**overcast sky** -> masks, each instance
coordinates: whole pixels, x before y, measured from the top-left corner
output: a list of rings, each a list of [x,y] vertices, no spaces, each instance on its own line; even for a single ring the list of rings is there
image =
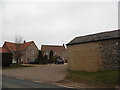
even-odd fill
[[[1,0],[0,5],[0,34],[2,37],[0,43],[1,47],[4,42],[5,41],[9,41],[14,42],[15,35],[18,34],[22,36],[26,41],[29,41],[34,40],[37,45],[39,49],[42,44],[57,45],[62,45],[63,43],[67,43],[71,40],[77,36],[81,36],[96,33],[105,31],[109,31],[118,29],[118,0],[63,0],[65,1],[57,0]]]

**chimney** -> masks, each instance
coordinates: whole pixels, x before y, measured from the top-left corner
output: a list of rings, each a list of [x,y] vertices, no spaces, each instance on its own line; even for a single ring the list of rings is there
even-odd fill
[[[66,46],[63,42],[63,47],[66,48]]]
[[[25,39],[24,41],[24,45],[26,43]]]

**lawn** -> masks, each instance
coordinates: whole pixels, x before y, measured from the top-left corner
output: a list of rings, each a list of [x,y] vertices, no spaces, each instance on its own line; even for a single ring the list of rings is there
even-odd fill
[[[29,65],[27,65],[15,64],[11,64],[11,65],[6,67],[2,67],[2,69],[14,68],[18,68],[27,67],[33,67]]]
[[[94,72],[90,72],[78,71],[80,72],[74,71],[69,71],[69,72],[66,77],[66,79],[76,82],[82,82],[96,85],[100,86],[98,85],[109,86],[117,86],[119,84],[120,86],[120,83],[117,82],[120,81],[120,71],[114,70],[110,70],[112,71],[102,71]]]

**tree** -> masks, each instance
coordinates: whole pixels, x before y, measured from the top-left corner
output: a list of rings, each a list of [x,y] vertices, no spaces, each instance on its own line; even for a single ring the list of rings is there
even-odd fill
[[[15,37],[15,43],[19,44],[23,43],[23,37],[20,35],[16,34]]]
[[[21,48],[20,50],[21,45],[23,42],[23,37],[17,34],[16,33],[15,40],[15,46],[16,48],[14,52],[14,57],[17,63],[19,63],[21,59],[22,53],[21,52]]]
[[[53,50],[51,50],[50,53],[49,59],[51,60],[53,56]]]
[[[36,63],[39,64],[41,63],[42,65],[43,61],[43,54],[41,50],[39,50],[38,57]]]
[[[46,54],[43,58],[43,64],[47,64],[47,60],[48,58]]]
[[[53,58],[53,51],[52,49],[49,53],[49,56],[48,63],[53,63],[52,56]]]

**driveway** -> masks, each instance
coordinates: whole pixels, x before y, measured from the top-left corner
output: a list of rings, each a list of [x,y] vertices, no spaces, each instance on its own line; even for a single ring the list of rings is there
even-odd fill
[[[32,67],[19,68],[9,69],[3,69],[2,72],[3,75],[11,76],[23,79],[33,80],[33,81],[45,83],[52,82],[57,82],[63,80],[67,73],[67,64],[58,65],[54,64],[50,64],[46,65],[35,65]]]

